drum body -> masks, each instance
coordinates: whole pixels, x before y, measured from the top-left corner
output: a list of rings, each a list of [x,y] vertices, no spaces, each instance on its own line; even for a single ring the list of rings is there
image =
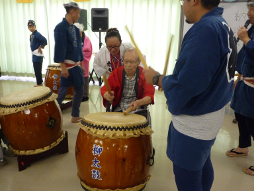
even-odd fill
[[[51,148],[64,138],[64,134],[62,128],[62,118],[60,110],[58,105],[55,100],[57,95],[53,93],[49,88],[45,87],[34,87],[36,88],[31,88],[20,91],[14,92],[0,99],[0,105],[1,123],[2,129],[13,150],[15,154],[21,155],[25,155],[36,154],[43,152]],[[11,103],[14,99],[16,103]]]
[[[78,170],[78,176],[81,180],[81,184],[85,189],[90,190],[96,189],[101,190],[107,189],[110,190],[121,189],[142,190],[147,182],[150,178],[150,167],[148,163],[152,150],[151,136],[152,130],[147,125],[146,119],[142,116],[131,114],[124,116],[123,113],[113,112],[109,112],[105,113],[96,113],[85,116],[81,124],[81,128],[78,135],[76,145],[76,159]]]
[[[54,93],[58,94],[58,93],[60,86],[60,76],[61,78],[60,64],[51,64],[53,65],[48,65],[47,71],[45,77],[45,86],[49,87]],[[72,100],[74,93],[74,89],[73,87],[69,87],[66,97],[67,98],[71,98]]]
[[[45,86],[49,87],[54,93],[58,94],[58,93],[60,86],[60,75],[61,77],[60,70],[60,64],[53,64],[48,66],[47,71],[45,77]]]

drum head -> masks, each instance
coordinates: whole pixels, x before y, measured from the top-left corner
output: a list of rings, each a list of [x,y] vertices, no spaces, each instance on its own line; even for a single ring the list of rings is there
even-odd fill
[[[13,113],[17,113],[17,112],[36,107],[50,101],[56,100],[57,94],[52,93],[52,91],[47,87],[42,87],[44,86],[41,87],[34,87],[27,89],[22,90],[13,92],[5,96],[0,99],[0,113],[1,115],[5,115]]]
[[[84,130],[88,133],[101,138],[111,138],[113,139],[118,138],[122,138],[137,137],[141,135],[151,135],[153,132],[148,125],[146,118],[140,115],[135,114],[131,114],[125,115],[123,113],[119,112],[108,112],[104,113],[94,113],[86,115],[81,123],[81,128]]]
[[[129,126],[129,127],[134,126],[146,124],[147,121],[146,118],[140,115],[135,114],[131,114],[125,115],[121,112],[108,112],[104,113],[94,113],[84,116],[84,121],[95,125],[113,126],[117,127],[118,126],[122,127]]]

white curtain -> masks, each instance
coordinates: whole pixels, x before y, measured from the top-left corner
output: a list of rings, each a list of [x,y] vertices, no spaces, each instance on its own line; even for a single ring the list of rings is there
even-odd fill
[[[87,10],[88,30],[85,32],[92,42],[94,53],[99,50],[99,32],[91,32],[91,8],[109,8],[109,28],[115,27],[119,29],[123,42],[131,42],[125,27],[127,25],[142,53],[146,55],[147,64],[156,70],[162,73],[163,71],[168,47],[171,35],[174,35],[167,73],[171,73],[178,55],[178,50],[181,8],[179,0],[93,0],[86,2],[78,2],[80,8]],[[3,18],[0,26],[0,64],[3,75],[14,75],[29,76],[33,75],[32,59],[29,42],[30,32],[27,27],[27,20],[34,19],[36,24],[37,30],[48,39],[48,45],[44,50],[45,58],[43,61],[43,74],[46,74],[46,69],[49,64],[54,64],[53,60],[54,56],[54,28],[62,19],[65,15],[65,10],[62,4],[70,2],[70,0],[35,0],[31,3],[22,4],[15,1],[17,0],[0,0],[0,16]],[[104,41],[105,33],[101,32],[101,42],[105,45]],[[93,56],[90,62],[90,71],[92,70]]]
[[[45,0],[36,0],[32,3],[25,3],[27,4],[18,3],[14,0],[0,0],[0,14],[1,18],[0,33],[0,61],[1,69],[3,74],[22,76],[30,76],[34,74],[32,63],[32,57],[30,47],[30,43],[29,39],[31,32],[29,31],[27,26],[28,20],[35,20],[38,31],[44,36],[48,39],[48,28],[46,8]],[[49,52],[47,46],[44,52],[45,56],[44,62],[44,66],[49,63],[49,58],[48,56]]]

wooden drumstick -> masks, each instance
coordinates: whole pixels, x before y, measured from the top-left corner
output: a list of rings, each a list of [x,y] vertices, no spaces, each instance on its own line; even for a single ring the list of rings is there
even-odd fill
[[[170,44],[169,45],[167,54],[165,63],[163,73],[164,77],[166,74],[168,65],[169,59],[171,48],[173,37],[173,35],[172,35],[170,40]],[[161,91],[162,91],[162,88],[158,89]]]
[[[133,106],[130,106],[128,109],[123,112],[125,114],[123,115],[127,115],[131,110],[132,112]]]
[[[108,92],[111,96],[113,95],[110,88],[106,75],[103,75],[103,80],[105,84],[106,88]]]
[[[144,58],[136,43],[135,42],[135,41],[129,30],[127,26],[126,25],[126,29],[130,36],[132,42],[136,48],[137,53],[141,61],[144,66],[145,69],[148,69],[148,67]]]

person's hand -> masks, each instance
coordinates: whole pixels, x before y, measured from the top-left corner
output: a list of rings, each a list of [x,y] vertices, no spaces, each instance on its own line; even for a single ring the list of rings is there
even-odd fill
[[[137,100],[132,102],[131,102],[129,106],[129,107],[133,106],[133,107],[132,111],[136,111],[139,106],[140,106],[139,102],[141,101]]]
[[[235,81],[234,84],[234,90],[236,86],[238,82],[238,81]]]
[[[158,74],[159,73],[150,67],[147,69],[143,69],[143,71],[145,78],[146,82],[151,85],[155,85],[153,83],[153,79],[154,75]]]
[[[62,68],[61,72],[61,76],[67,78],[68,78],[69,74],[68,69],[67,70],[64,66],[64,68]]]
[[[110,102],[113,102],[114,98],[114,92],[112,91],[111,90],[112,94],[111,96],[107,91],[103,96],[103,98]]]
[[[249,40],[251,40],[248,35],[247,29],[243,26],[238,30],[237,36],[238,34],[239,39],[244,42],[245,46],[247,44]]]
[[[111,73],[112,72],[106,71],[106,74],[110,75]]]
[[[41,55],[42,53],[41,46],[40,48],[39,46],[38,51]]]
[[[81,64],[83,63],[79,63],[82,65],[80,65],[82,69],[83,73],[84,76],[86,72],[86,71],[85,67]]]

